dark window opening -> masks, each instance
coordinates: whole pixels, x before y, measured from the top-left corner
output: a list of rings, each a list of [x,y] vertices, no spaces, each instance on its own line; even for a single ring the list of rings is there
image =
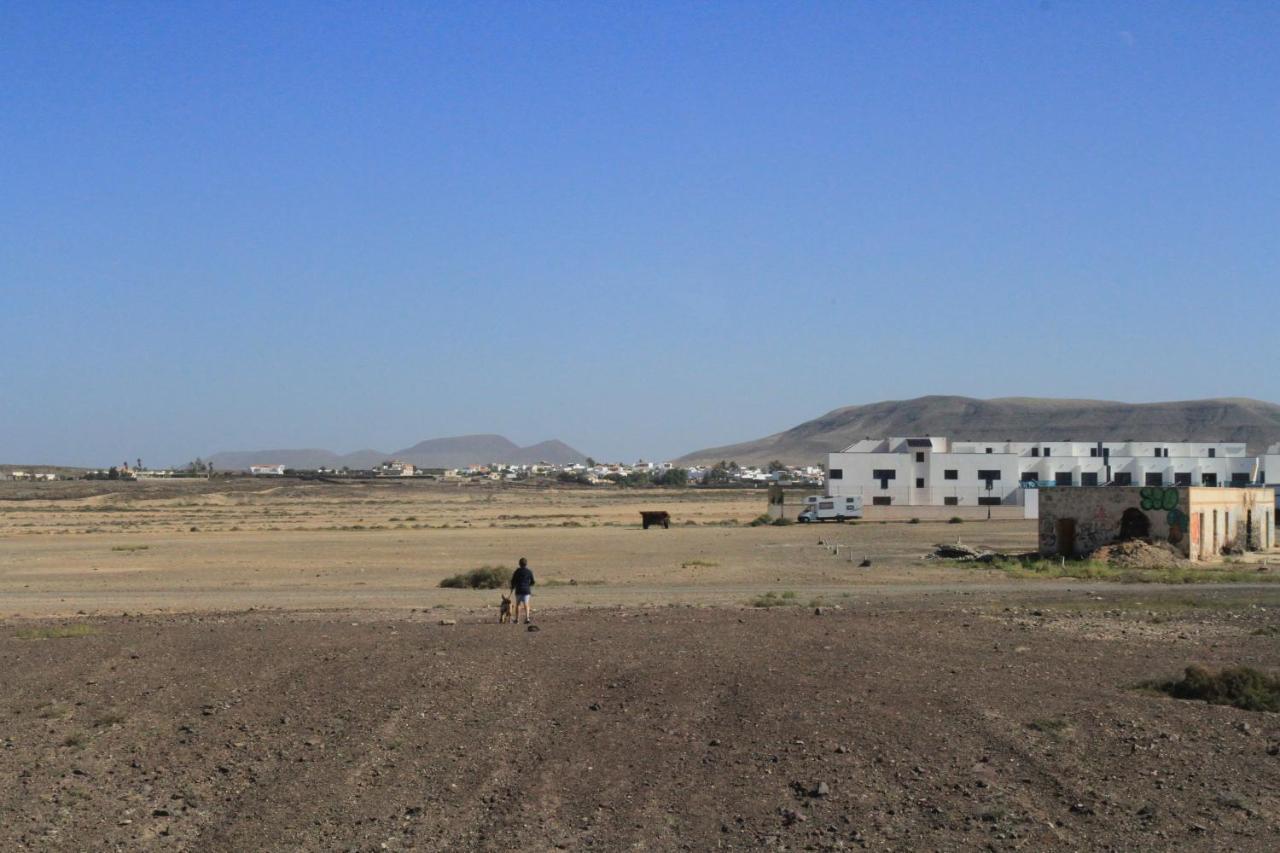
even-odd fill
[[[915,455],[915,459],[917,463],[923,463],[925,455],[923,452],[917,452]]]
[[[888,496],[874,496],[872,503],[877,506],[887,506],[892,504],[892,498]]]
[[[949,480],[958,480],[958,469],[946,469],[944,472],[944,479]]]
[[[1073,476],[1071,472],[1059,472],[1055,474],[1055,483],[1059,486],[1073,486]]]
[[[843,474],[842,469],[834,469],[834,468],[829,471],[828,475],[828,479],[833,480],[837,480],[842,479]]]
[[[993,452],[993,448],[989,447],[987,447],[985,451],[987,455],[988,454],[992,454]]]
[[[1038,482],[1038,474],[1035,472],[1026,472],[1020,475],[1020,482],[1026,483],[1027,482]]]
[[[1118,486],[1132,486],[1132,474],[1128,472],[1121,472],[1114,475],[1113,480],[1114,484]]]
[[[1090,448],[1090,457],[1095,457],[1095,459],[1098,455],[1098,452],[1096,447],[1092,448]]]
[[[979,497],[977,503],[981,506],[998,506],[1002,504],[1002,499],[998,497]]]
[[[958,497],[952,496],[950,497],[944,497],[944,505],[949,506],[956,506],[960,503]]]
[[[1000,470],[992,469],[982,469],[977,472],[977,478],[981,481],[987,481],[998,480],[1002,479]]]
[[[921,489],[925,487],[925,479],[919,476],[916,480],[916,487]]]
[[[1202,476],[1202,485],[1208,487],[1215,487],[1218,485],[1218,481],[1216,473],[1204,473]]]
[[[1249,474],[1237,472],[1231,475],[1231,482],[1233,486],[1245,486],[1249,485]]]
[[[1188,471],[1183,473],[1175,473],[1174,478],[1174,486],[1191,486],[1191,475]]]
[[[892,469],[874,469],[871,478],[881,480],[896,479],[896,471]]]
[[[1046,457],[1050,457],[1051,455],[1051,448],[1047,447],[1045,447],[1043,451],[1043,456]]]
[[[1081,486],[1098,486],[1098,474],[1095,472],[1082,472],[1081,479]]]
[[[1040,447],[1033,447],[1031,450],[1031,456],[1036,457],[1040,456]]]
[[[1208,458],[1216,458],[1216,448],[1208,448]]]
[[[1145,473],[1144,485],[1149,486],[1159,486],[1163,485],[1163,475],[1160,473]]]

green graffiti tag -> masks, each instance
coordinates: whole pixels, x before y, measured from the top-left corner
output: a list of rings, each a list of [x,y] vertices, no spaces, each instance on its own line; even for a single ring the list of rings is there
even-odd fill
[[[1141,503],[1141,509],[1145,511],[1174,510],[1178,503],[1178,491],[1174,488],[1146,487],[1140,491]]]
[[[1169,530],[1168,538],[1171,543],[1176,544],[1181,542],[1185,534],[1189,531],[1190,523],[1189,516],[1177,507],[1168,511],[1166,518]]]

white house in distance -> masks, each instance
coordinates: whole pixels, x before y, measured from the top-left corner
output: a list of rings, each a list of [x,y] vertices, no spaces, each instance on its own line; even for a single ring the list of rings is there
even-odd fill
[[[250,465],[249,469],[252,476],[266,475],[275,476],[283,476],[285,472],[285,465],[281,464],[272,464],[268,465]]]
[[[832,496],[861,496],[867,505],[916,505],[959,506],[1021,504],[1024,489],[1060,486],[1248,486],[1263,482],[1263,459],[1248,456],[1245,443],[1124,441],[1120,442],[1030,441],[952,441],[946,437],[864,439],[839,452],[829,454],[827,492]],[[1280,480],[1280,445],[1272,459],[1270,478]]]

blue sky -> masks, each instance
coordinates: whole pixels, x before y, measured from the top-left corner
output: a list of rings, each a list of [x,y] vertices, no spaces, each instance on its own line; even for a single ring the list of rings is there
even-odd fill
[[[556,436],[600,458],[663,457],[774,432],[841,405],[938,393],[1085,397],[1142,401],[1228,395],[1280,399],[1274,360],[1280,261],[1280,6],[1264,3],[635,3],[265,4],[4,2],[0,11],[0,461],[99,464],[135,458],[170,464],[229,448],[304,447],[396,449],[433,436],[498,431],[523,444]]]

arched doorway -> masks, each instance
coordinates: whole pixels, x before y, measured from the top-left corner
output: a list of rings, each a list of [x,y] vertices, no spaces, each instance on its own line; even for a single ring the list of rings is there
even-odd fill
[[[1150,538],[1150,518],[1140,509],[1131,507],[1125,510],[1121,517],[1119,533],[1119,540],[1146,539]]]

